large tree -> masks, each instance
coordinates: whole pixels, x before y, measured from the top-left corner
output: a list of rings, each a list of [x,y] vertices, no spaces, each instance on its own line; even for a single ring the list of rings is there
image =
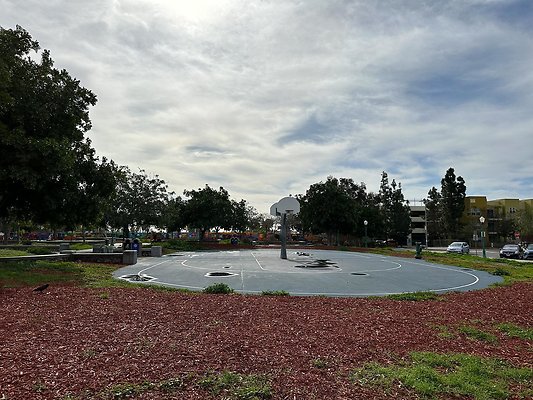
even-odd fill
[[[167,232],[176,232],[180,233],[181,229],[185,227],[184,218],[183,214],[186,203],[180,196],[176,196],[170,195],[168,200],[164,206],[162,214],[162,227],[166,228]]]
[[[441,181],[441,202],[442,220],[444,232],[450,237],[455,238],[459,236],[461,228],[460,219],[463,214],[465,207],[466,187],[464,179],[460,176],[456,177],[455,172],[453,168],[449,168]]]
[[[233,212],[232,204],[227,191],[222,186],[217,190],[213,189],[206,184],[205,188],[196,190],[185,190],[184,195],[189,198],[183,210],[184,222],[190,227],[199,229],[200,233],[200,240],[204,239],[205,233],[211,229],[231,228],[231,223]]]
[[[428,193],[428,197],[424,201],[426,209],[426,226],[428,241],[434,240],[441,239],[443,235],[442,222],[442,206],[441,195],[439,191],[433,186]]]
[[[313,233],[327,233],[329,243],[337,242],[339,233],[352,233],[356,230],[361,210],[356,200],[359,192],[358,187],[351,179],[341,178],[340,180],[331,176],[324,182],[316,183],[310,186],[305,195],[298,197],[301,207],[299,215],[303,226],[305,230],[309,230]]]
[[[462,228],[460,221],[464,211],[465,207],[466,187],[464,179],[460,176],[456,177],[455,172],[453,168],[449,168],[446,172],[445,176],[441,179],[441,189],[440,193],[434,186],[428,193],[428,197],[424,201],[426,208],[426,218],[428,233],[431,240],[445,238],[451,238],[455,239],[460,237]]]
[[[153,226],[161,228],[165,226],[168,221],[165,217],[166,206],[174,194],[168,191],[168,187],[164,180],[160,179],[158,175],[151,175],[142,169],[137,173],[132,172],[126,167],[121,167],[120,171],[117,173],[118,179],[115,197],[112,199],[107,215],[109,225],[118,228],[122,228],[124,237],[128,237],[130,230],[137,231],[140,229],[146,230]]]
[[[522,240],[526,241],[530,243],[533,241],[533,207],[529,204],[525,204],[524,209],[519,212],[518,223],[518,228],[520,232]]]
[[[231,200],[232,211],[231,212],[231,223],[233,230],[241,234],[245,232],[248,228],[250,219],[248,214],[249,208],[245,200],[242,200],[238,202],[234,200]]]
[[[80,82],[70,76],[67,71],[56,69],[48,51],[42,51],[40,61],[36,61],[30,54],[40,50],[38,42],[33,40],[28,32],[17,25],[16,29],[5,29],[0,27],[0,220],[28,219],[38,223],[48,223],[53,226],[72,225],[79,223],[88,224],[94,222],[100,214],[102,200],[110,196],[114,189],[114,166],[105,159],[100,162],[91,146],[91,142],[83,136],[91,127],[88,108],[96,103],[96,97],[91,91],[80,86]]]
[[[402,190],[401,185],[394,180],[389,184],[387,172],[383,171],[381,180],[379,196],[382,214],[384,217],[384,229],[388,239],[393,239],[399,244],[405,244],[410,231],[410,209],[409,204],[405,199]]]

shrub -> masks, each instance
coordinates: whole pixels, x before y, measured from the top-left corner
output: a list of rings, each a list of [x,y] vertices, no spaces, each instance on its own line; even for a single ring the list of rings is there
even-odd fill
[[[212,294],[229,294],[234,293],[234,290],[226,284],[224,283],[216,283],[214,284],[209,286],[203,289],[203,293]]]
[[[202,247],[200,243],[195,241],[191,241],[175,239],[172,239],[165,242],[161,242],[160,245],[164,248],[181,251],[193,251],[200,250]]]
[[[502,268],[498,267],[492,273],[492,275],[501,276],[509,276],[512,274],[506,270]]]
[[[36,255],[43,255],[52,254],[56,252],[54,248],[47,246],[31,246],[26,250],[30,253]]]

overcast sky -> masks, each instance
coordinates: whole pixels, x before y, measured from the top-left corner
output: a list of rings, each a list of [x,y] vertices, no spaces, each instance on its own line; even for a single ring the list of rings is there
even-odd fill
[[[352,0],[276,0],[192,0],[188,1],[92,0],[0,0],[0,25],[6,29],[20,25],[51,54],[57,68],[64,68],[98,96],[98,104],[89,111],[94,128],[88,133],[98,154],[137,171],[139,167],[166,180],[172,190],[181,195],[184,189],[223,186],[236,201],[243,198],[263,213],[283,196],[305,193],[310,185],[331,176],[352,178],[356,182],[365,182],[369,191],[378,191],[382,170],[402,185],[407,200],[421,200],[434,185],[440,190],[440,180],[450,166],[466,180],[467,195],[485,195],[489,198],[533,198],[533,0],[489,0]]]

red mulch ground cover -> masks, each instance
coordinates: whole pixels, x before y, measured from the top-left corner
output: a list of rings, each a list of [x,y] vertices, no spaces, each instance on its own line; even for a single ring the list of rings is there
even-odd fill
[[[413,351],[458,352],[504,359],[517,366],[533,368],[533,342],[505,336],[494,327],[499,323],[508,322],[527,328],[533,328],[533,285],[524,284],[444,296],[444,300],[416,302],[377,299],[184,294],[143,289],[90,289],[68,286],[51,286],[45,294],[33,293],[30,288],[0,289],[0,399],[66,399],[68,394],[84,398],[96,398],[114,385],[127,383],[158,382],[171,378],[205,374],[211,371],[232,371],[245,374],[269,374],[274,399],[362,399],[417,398],[402,388],[387,392],[350,381],[351,370],[369,361],[389,363]],[[436,325],[446,325],[452,330],[464,324],[474,325],[498,336],[498,342],[491,343],[470,339],[460,333],[451,339],[440,336]],[[175,398],[186,399],[210,398],[210,394],[192,382],[176,393],[165,394],[159,391],[149,391],[134,398],[151,399]]]

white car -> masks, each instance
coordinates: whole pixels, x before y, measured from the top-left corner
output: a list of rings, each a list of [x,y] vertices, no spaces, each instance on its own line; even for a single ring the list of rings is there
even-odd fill
[[[464,242],[452,242],[447,248],[447,252],[450,253],[468,254],[470,250],[468,243]]]

